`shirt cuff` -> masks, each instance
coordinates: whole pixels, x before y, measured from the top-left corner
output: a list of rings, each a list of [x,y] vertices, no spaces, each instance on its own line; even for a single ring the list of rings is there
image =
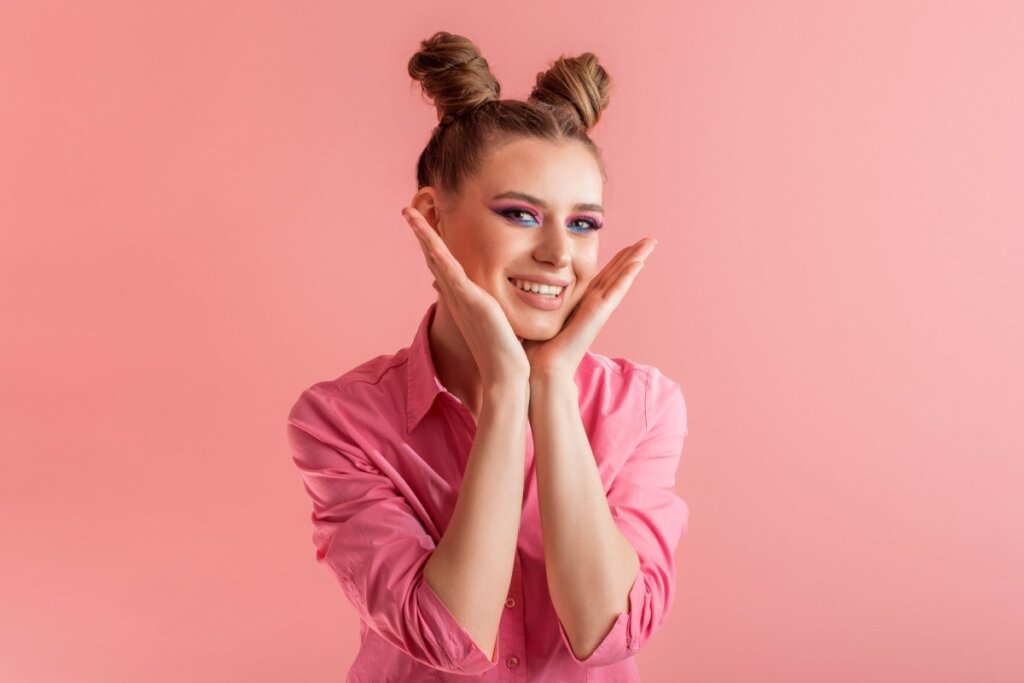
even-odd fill
[[[646,588],[643,578],[643,572],[638,570],[637,575],[628,593],[628,612],[620,612],[610,629],[596,649],[585,659],[580,659],[576,656],[560,618],[558,621],[561,637],[570,656],[577,665],[585,667],[605,666],[627,658],[637,652],[633,645],[633,618],[642,608],[645,596]]]
[[[444,621],[446,626],[438,636],[449,659],[450,671],[465,674],[480,674],[495,666],[498,660],[498,640],[496,639],[493,652],[490,657],[482,651],[470,635],[461,625],[425,579],[420,584],[420,594],[421,608],[429,608]]]

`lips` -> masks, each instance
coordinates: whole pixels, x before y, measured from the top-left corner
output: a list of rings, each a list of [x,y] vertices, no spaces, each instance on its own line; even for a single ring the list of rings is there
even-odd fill
[[[509,276],[510,281],[515,279],[528,281],[537,283],[563,287],[567,286],[571,283],[571,279],[562,279],[546,275],[517,275]]]
[[[562,305],[568,288],[564,287],[559,295],[555,297],[542,295],[526,291],[518,287],[510,279],[510,286],[514,289],[521,300],[525,303],[533,307],[541,310],[550,311],[558,310]]]

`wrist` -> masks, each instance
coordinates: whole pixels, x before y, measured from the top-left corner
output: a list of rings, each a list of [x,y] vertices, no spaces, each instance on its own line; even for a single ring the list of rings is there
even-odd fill
[[[499,404],[507,404],[508,401],[517,401],[521,399],[529,399],[530,385],[528,378],[509,378],[488,382],[485,386],[483,392],[483,397],[485,401],[493,401]]]
[[[576,390],[577,388],[575,383],[574,374],[565,371],[547,370],[534,373],[532,373],[529,379],[529,384],[532,389],[548,390],[552,388],[569,388]]]

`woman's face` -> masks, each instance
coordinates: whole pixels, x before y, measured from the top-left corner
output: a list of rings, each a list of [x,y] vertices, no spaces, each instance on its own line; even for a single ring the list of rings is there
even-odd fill
[[[554,142],[532,138],[521,138],[499,147],[486,159],[479,174],[467,180],[456,206],[446,206],[432,188],[422,188],[416,195],[426,192],[441,204],[439,212],[427,218],[438,227],[441,236],[470,279],[494,297],[501,306],[518,338],[544,341],[556,335],[597,271],[599,241],[597,231],[602,221],[603,179],[596,160],[584,144],[574,141]],[[538,281],[545,277],[564,286],[559,307],[547,311],[544,304],[531,304],[539,295],[519,291],[513,279]]]

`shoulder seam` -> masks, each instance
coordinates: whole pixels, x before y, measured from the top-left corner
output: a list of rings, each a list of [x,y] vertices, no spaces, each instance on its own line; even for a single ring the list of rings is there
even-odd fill
[[[385,377],[390,372],[408,362],[408,353],[405,358],[397,361],[382,369],[380,373],[374,379],[366,379],[358,377],[351,377],[346,379],[341,385],[337,384],[337,379],[317,382],[310,387],[316,393],[322,393],[329,396],[340,396],[342,391],[351,385],[359,383],[371,385],[379,384]],[[358,369],[358,366],[345,373],[346,375]]]

